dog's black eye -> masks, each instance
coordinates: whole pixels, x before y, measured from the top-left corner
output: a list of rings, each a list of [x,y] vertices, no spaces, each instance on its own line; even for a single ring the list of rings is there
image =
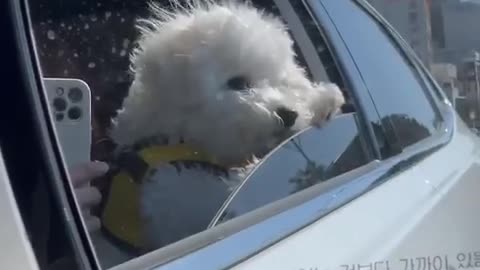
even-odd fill
[[[248,89],[250,86],[249,82],[246,77],[242,76],[237,76],[228,80],[227,83],[228,88],[235,91],[240,91]]]

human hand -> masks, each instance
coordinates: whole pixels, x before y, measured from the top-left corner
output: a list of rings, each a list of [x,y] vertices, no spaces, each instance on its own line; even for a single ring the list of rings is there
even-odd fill
[[[97,188],[90,186],[90,182],[96,178],[105,174],[109,168],[107,164],[103,162],[88,162],[73,167],[70,171],[70,177],[74,188],[75,196],[80,206],[85,223],[89,232],[97,231],[101,227],[100,219],[91,214],[91,208],[97,206],[101,201],[101,194]]]

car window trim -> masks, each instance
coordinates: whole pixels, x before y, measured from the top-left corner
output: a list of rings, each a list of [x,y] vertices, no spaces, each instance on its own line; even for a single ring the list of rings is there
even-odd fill
[[[338,73],[341,84],[342,90],[348,91],[348,94],[357,114],[357,121],[362,147],[366,155],[367,160],[373,160],[380,157],[380,153],[377,141],[376,142],[371,122],[379,121],[366,113],[366,108],[370,108],[374,107],[371,99],[367,101],[361,98],[359,94],[365,86],[362,81],[357,79],[351,74],[360,75],[354,66],[352,58],[344,57],[346,47],[343,42],[338,40],[339,36],[337,32],[330,29],[333,25],[331,20],[329,20],[327,15],[320,12],[320,10],[312,11],[312,3],[318,3],[318,1],[313,0],[300,0],[301,4],[310,17],[322,39],[335,68],[335,73]],[[306,31],[306,25],[301,21],[302,28]],[[315,52],[319,58],[319,53]],[[378,117],[378,112],[375,116]],[[323,60],[321,60],[323,66]],[[292,5],[293,10],[295,10]]]
[[[379,123],[380,119],[379,114],[373,102],[371,95],[355,62],[352,56],[338,30],[327,12],[319,0],[302,0],[306,6],[309,12],[314,19],[318,27],[326,40],[326,44],[332,55],[336,66],[337,66],[346,88],[350,90],[349,93],[356,106],[357,116],[361,125],[358,127],[362,132],[365,142],[364,142],[371,159],[381,159],[380,147],[371,123]]]
[[[392,39],[402,53],[402,55],[409,63],[418,75],[424,90],[432,105],[437,112],[441,115],[440,111],[438,107],[443,105],[439,104],[447,97],[442,94],[443,92],[438,90],[441,88],[430,87],[429,84],[430,80],[426,80],[425,76],[428,72],[424,64],[420,59],[413,49],[408,43],[392,25],[376,10],[372,6],[372,5],[364,0],[355,0],[359,5],[363,7],[366,11],[368,13],[384,28],[387,33],[389,38]],[[439,98],[441,99],[439,102]]]
[[[421,60],[416,54],[412,47],[408,43],[382,15],[367,1],[357,0],[362,5],[367,9],[387,28],[394,33],[399,42],[406,52],[408,56],[415,65],[419,70],[424,72],[420,72],[427,76],[428,79],[431,83],[436,85],[433,90],[435,95],[439,98],[441,102],[445,102],[449,103],[446,94],[440,89],[442,89],[438,84],[433,78],[428,70],[424,64]]]
[[[432,90],[433,86],[431,88],[425,80],[425,76],[431,79],[431,76],[423,65],[419,64],[419,60],[410,47],[404,45],[401,37],[371,5],[364,0],[350,0],[364,12],[381,27],[386,36],[393,44],[397,49],[403,58],[410,64],[410,68],[413,68],[417,80],[422,87],[422,89],[434,111],[442,120],[442,126],[439,128],[437,133],[443,134],[448,137],[450,137],[447,131],[452,129],[452,121],[448,121],[445,119],[453,119],[449,116],[452,107],[448,107],[449,102],[439,102]],[[391,131],[395,130],[393,123],[387,120],[388,121],[381,121],[382,131],[390,147],[390,154],[381,158],[386,159],[401,153],[411,146],[421,143],[433,136],[436,138],[442,136],[434,136],[434,134],[407,147],[402,148],[398,147],[396,143],[398,140],[396,137],[396,133]],[[316,2],[312,1],[314,3],[320,5],[325,9],[326,9],[321,1]],[[374,104],[373,97],[369,94]],[[370,92],[370,91],[367,85],[367,91]],[[329,14],[328,16],[333,20]],[[394,137],[392,142],[392,136]],[[354,57],[350,54],[352,58]]]
[[[33,34],[30,28],[32,24],[28,4],[26,0],[22,1],[8,0],[10,9],[10,13],[15,29],[16,37],[15,42],[19,51],[18,58],[23,69],[22,76],[26,87],[22,90],[28,91],[29,103],[33,112],[31,116],[36,124],[35,129],[37,133],[31,135],[36,137],[43,150],[41,154],[45,163],[48,167],[46,177],[49,181],[49,185],[55,190],[54,198],[56,203],[63,211],[59,214],[67,224],[66,228],[69,240],[73,246],[76,258],[76,262],[81,269],[100,269],[100,265],[93,250],[93,246],[90,241],[87,233],[85,224],[81,215],[80,209],[76,204],[74,194],[65,164],[64,159],[55,132],[53,125],[53,120],[49,113],[48,102],[43,87],[41,76],[42,74],[35,48],[35,44]]]
[[[302,24],[297,14],[291,5],[290,1],[284,1],[272,0],[277,6],[281,15],[287,23],[288,26],[291,30],[291,34],[293,38],[298,45],[301,50],[307,65],[315,81],[319,82],[322,81],[329,80],[327,73],[311,39]]]
[[[426,97],[435,114],[441,118],[442,123],[442,127],[437,130],[437,133],[442,131],[444,128],[444,117],[441,112],[435,99],[432,95],[430,87],[427,86],[422,73],[418,70],[418,66],[416,62],[412,57],[416,57],[412,49],[404,44],[404,40],[394,27],[389,24],[387,20],[382,17],[369,3],[363,0],[352,0],[369,16],[378,24],[387,39],[389,39],[392,44],[401,56],[407,63],[409,68],[414,74],[417,82],[421,87],[422,91]],[[398,138],[395,125],[389,120],[385,120],[388,121],[388,126],[387,130],[391,130],[387,139],[389,139],[391,144],[395,146],[390,154],[387,158],[406,150],[407,147],[397,146]],[[423,139],[424,140],[434,135],[433,133],[431,135]],[[391,137],[394,137],[393,141]],[[417,142],[413,144],[419,143]]]
[[[411,66],[417,74],[423,90],[435,112],[441,116],[442,124],[436,133],[431,135],[428,137],[413,144],[403,148],[402,151],[410,151],[425,144],[428,145],[432,141],[439,140],[439,142],[450,141],[455,123],[454,110],[447,98],[430,73],[420,59],[406,41],[385,18],[383,18],[379,12],[374,9],[371,4],[364,0],[353,0],[380,25],[392,41],[392,42],[396,44],[402,55],[411,65]]]

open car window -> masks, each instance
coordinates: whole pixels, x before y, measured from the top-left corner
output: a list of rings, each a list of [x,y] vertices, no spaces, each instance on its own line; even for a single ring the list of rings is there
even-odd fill
[[[158,34],[159,21],[153,22],[147,1],[77,1],[71,5],[59,0],[30,0],[32,25],[46,90],[51,107],[50,115],[56,126],[68,169],[77,165],[70,162],[81,153],[80,159],[104,161],[110,165],[109,172],[84,186],[73,185],[80,211],[87,217],[83,222],[90,228],[92,217],[98,218],[100,226],[90,232],[91,241],[99,261],[104,268],[112,267],[151,252],[161,250],[242,215],[367,164],[371,159],[368,153],[360,119],[329,45],[320,27],[302,1],[253,0],[248,8],[266,16],[260,23],[276,21],[266,27],[248,25],[251,36],[234,27],[233,33],[223,32],[225,37],[199,42],[193,38],[174,42],[160,35],[158,39],[145,40]],[[344,115],[340,107],[329,112],[330,103],[320,99],[322,91],[334,91],[352,106]],[[157,1],[156,11],[162,9],[163,15],[182,11],[182,7],[173,5],[166,1]],[[270,34],[270,26],[277,30],[271,39],[237,48],[236,44]],[[98,190],[102,197],[83,205],[84,191]],[[311,127],[316,112],[326,122],[321,128]],[[219,47],[212,51],[197,53],[195,46],[207,47],[212,44]],[[81,89],[84,103],[76,101],[75,87]],[[49,260],[56,261],[62,254],[53,254]],[[209,26],[221,32],[220,23]],[[210,84],[218,79],[222,78],[221,86]],[[65,81],[75,84],[66,88],[61,85]],[[306,88],[304,93],[284,94]],[[280,46],[291,43],[292,51]],[[260,27],[264,32],[255,32],[255,27]],[[276,26],[281,22],[285,23],[285,28]],[[224,92],[211,92],[218,87]]]

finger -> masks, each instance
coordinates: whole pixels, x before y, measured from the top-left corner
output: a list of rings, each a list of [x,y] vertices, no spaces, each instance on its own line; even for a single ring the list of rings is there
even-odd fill
[[[107,172],[109,168],[107,163],[101,162],[90,162],[84,164],[78,165],[71,169],[70,174],[71,179],[74,187],[78,187],[84,185],[88,183],[92,180],[103,175]]]
[[[82,209],[88,209],[93,206],[98,205],[101,201],[101,193],[96,188],[88,186],[84,187],[75,189],[75,192],[77,200],[79,204]]]

